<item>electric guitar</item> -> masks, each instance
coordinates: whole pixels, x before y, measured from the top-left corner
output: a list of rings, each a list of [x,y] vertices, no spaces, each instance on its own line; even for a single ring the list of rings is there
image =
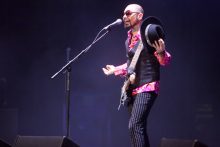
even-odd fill
[[[130,76],[133,72],[134,74],[135,67],[136,65],[141,52],[143,49],[143,45],[142,41],[140,41],[136,51],[128,68],[126,69],[128,69],[127,72],[127,77],[121,89],[121,92],[120,103],[118,107],[118,111],[120,108],[120,106],[125,104],[127,100],[128,101],[130,98],[128,97],[130,97],[128,93],[129,88],[130,84],[134,82],[135,79],[134,78],[131,82],[130,77]]]

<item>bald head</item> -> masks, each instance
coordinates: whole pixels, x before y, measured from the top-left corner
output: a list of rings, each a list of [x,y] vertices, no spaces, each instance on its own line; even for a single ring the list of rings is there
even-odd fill
[[[139,28],[141,24],[143,17],[144,10],[143,9],[140,5],[136,4],[130,4],[125,8],[123,17],[124,27],[127,28],[131,28],[133,30],[139,30]]]
[[[125,8],[124,12],[128,11],[129,10],[133,12],[137,12],[142,13],[144,14],[144,10],[143,9],[140,5],[136,4],[130,4]]]

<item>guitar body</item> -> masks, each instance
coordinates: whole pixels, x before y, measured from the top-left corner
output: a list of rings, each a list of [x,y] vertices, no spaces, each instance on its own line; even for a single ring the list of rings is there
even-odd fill
[[[121,92],[120,103],[118,109],[119,110],[121,105],[126,105],[127,106],[130,102],[131,104],[132,98],[130,86],[131,83],[129,77],[124,83],[123,88],[122,86]]]

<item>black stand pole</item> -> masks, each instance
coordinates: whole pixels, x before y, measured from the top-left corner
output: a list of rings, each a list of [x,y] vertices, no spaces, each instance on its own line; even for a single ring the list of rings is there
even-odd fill
[[[99,38],[100,33],[105,29],[103,28],[97,35],[94,40],[88,47],[83,50],[76,56],[71,60],[70,59],[70,62],[68,58],[67,64],[62,67],[62,68],[51,77],[52,79],[54,78],[60,73],[66,70],[66,105],[67,109],[66,110],[67,112],[66,117],[66,130],[67,128],[66,133],[67,133],[66,136],[67,137],[69,138],[70,134],[70,126],[69,128],[70,122],[69,123],[70,119],[70,75],[71,69],[70,64],[80,57],[82,54],[87,52],[92,46],[94,44],[106,35],[110,30],[111,29],[107,29],[105,33],[103,33]]]
[[[66,86],[65,84],[66,90],[66,137],[69,137],[70,135],[70,123],[69,125],[70,119],[70,80],[71,66],[68,66],[66,69],[66,84],[65,82]],[[70,58],[70,54],[71,48],[67,48],[67,63],[68,63]]]

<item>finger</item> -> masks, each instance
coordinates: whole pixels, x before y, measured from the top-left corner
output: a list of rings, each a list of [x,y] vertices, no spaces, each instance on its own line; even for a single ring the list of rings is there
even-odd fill
[[[162,44],[165,44],[165,41],[164,40],[160,38],[161,39],[159,39]]]
[[[154,43],[157,49],[159,46],[159,44],[157,40],[155,40]]]
[[[106,65],[106,69],[110,69],[111,67],[111,65]]]
[[[107,70],[104,68],[102,68],[103,71],[105,75],[108,75],[108,70]]]
[[[103,72],[104,72],[108,71],[104,68],[102,68]]]
[[[159,44],[164,44],[164,42],[161,38],[159,41],[158,39]]]
[[[131,74],[133,75],[130,75],[129,79],[132,85],[133,83],[134,85],[135,79],[135,74]]]
[[[155,44],[152,44],[153,47],[156,48]]]
[[[160,38],[159,43],[160,49],[165,49],[165,42],[161,39]]]
[[[161,38],[160,37],[158,41],[164,42],[165,41]]]

